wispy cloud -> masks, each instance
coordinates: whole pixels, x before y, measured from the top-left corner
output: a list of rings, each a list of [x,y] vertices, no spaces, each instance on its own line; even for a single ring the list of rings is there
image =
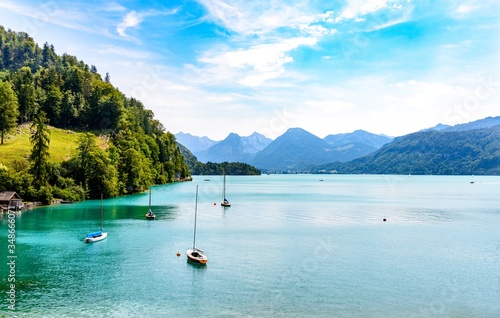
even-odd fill
[[[221,26],[230,31],[232,37],[225,47],[214,47],[204,53],[198,58],[198,62],[203,63],[199,67],[216,77],[221,78],[247,86],[257,87],[281,76],[285,73],[285,65],[293,62],[292,51],[302,46],[311,47],[318,43],[320,39],[337,31],[331,26],[333,11],[316,11],[307,6],[307,1],[298,1],[292,4],[285,1],[248,1],[200,0],[208,12],[206,19]]]
[[[314,38],[293,38],[291,39],[286,39],[276,43],[268,44],[256,45],[244,50],[242,49],[224,52],[209,53],[199,59],[200,62],[209,64],[216,68],[212,71],[217,73],[222,69],[231,69],[238,78],[237,81],[241,84],[249,86],[260,86],[264,81],[275,78],[285,71],[283,65],[293,62],[293,58],[288,53],[293,50],[302,45],[312,46],[318,41]],[[237,73],[241,70],[244,72]]]
[[[145,18],[154,16],[171,15],[177,13],[178,9],[173,9],[169,10],[148,10],[139,12],[132,10],[125,15],[121,21],[116,27],[116,31],[120,37],[128,39],[133,39],[130,35],[126,33],[127,29],[133,28],[137,29],[142,22]]]
[[[127,13],[121,22],[118,24],[116,29],[118,34],[123,37],[128,37],[128,35],[124,32],[129,28],[137,28],[138,26],[142,21],[144,16],[143,14],[139,14],[135,11],[130,11],[132,12]]]
[[[16,14],[26,17],[24,21],[24,31],[28,32],[32,35],[37,32],[37,30],[47,25],[56,25],[71,29],[87,32],[95,32],[95,30],[90,22],[93,19],[85,13],[85,10],[67,5],[62,6],[59,2],[53,1],[43,3],[39,6],[27,5],[20,5],[9,0],[0,2],[0,8],[8,10]]]
[[[375,12],[382,9],[387,8],[389,0],[373,0],[369,1],[363,0],[348,0],[341,13],[337,19],[340,20],[347,19],[347,20],[359,18],[361,16],[371,13]]]
[[[299,1],[289,5],[286,1],[264,1],[260,0],[252,1],[239,0],[235,1],[217,0],[199,0],[205,7],[208,13],[207,18],[233,32],[246,35],[253,34],[266,34],[280,28],[301,25],[305,23],[310,23],[313,19],[305,2]]]

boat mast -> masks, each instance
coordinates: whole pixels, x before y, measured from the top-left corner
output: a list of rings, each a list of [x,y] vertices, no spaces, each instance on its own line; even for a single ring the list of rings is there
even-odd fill
[[[103,200],[103,194],[101,194],[100,210],[100,229],[102,232],[102,227],[103,211],[103,206],[102,202]]]
[[[226,182],[226,176],[224,171],[223,182],[223,201],[225,200],[225,196]]]
[[[149,201],[149,209],[151,209],[151,186],[150,186]]]
[[[196,187],[196,192],[195,209],[195,214],[194,231],[193,247],[193,251],[195,248],[196,231],[197,214],[197,205],[198,189],[198,184]]]

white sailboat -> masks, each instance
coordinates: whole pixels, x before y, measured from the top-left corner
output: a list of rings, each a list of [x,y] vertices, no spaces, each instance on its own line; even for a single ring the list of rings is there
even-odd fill
[[[151,191],[152,191],[151,188],[153,187],[150,187],[149,198],[149,207],[148,211],[145,216],[146,216],[147,219],[155,219],[155,214],[152,212],[151,207],[151,194],[152,196]]]
[[[192,249],[188,249],[186,253],[187,255],[188,261],[201,264],[204,265],[207,263],[208,259],[204,253],[204,251],[200,249],[196,248],[196,239],[197,217],[197,206],[198,190],[198,186],[197,184],[196,189],[195,214],[194,229],[193,247]]]
[[[103,210],[103,203],[102,205],[103,197],[101,193],[100,212],[100,230],[96,232],[88,233],[84,240],[85,243],[91,243],[103,240],[107,237],[107,232],[103,232],[102,228]]]
[[[226,176],[224,172],[223,181],[223,201],[221,202],[221,206],[226,207],[230,207],[231,205],[227,199],[226,198],[226,194],[225,196],[226,190]]]

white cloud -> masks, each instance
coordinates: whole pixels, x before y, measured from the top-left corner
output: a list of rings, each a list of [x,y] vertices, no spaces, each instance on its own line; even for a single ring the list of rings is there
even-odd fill
[[[173,9],[171,10],[149,10],[141,12],[136,12],[138,11],[133,10],[129,12],[125,15],[120,23],[116,26],[116,30],[119,35],[124,38],[132,38],[126,33],[126,29],[133,28],[137,29],[146,17],[164,15],[171,15],[176,13],[179,9]]]
[[[136,11],[132,11],[128,13],[127,13],[121,22],[118,24],[116,29],[118,34],[123,37],[127,37],[127,34],[124,32],[129,28],[137,28],[140,23],[141,23],[143,19],[142,15],[139,15]]]
[[[312,15],[307,13],[307,8],[300,1],[290,5],[283,1],[249,1],[243,0],[235,1],[213,0],[199,0],[205,6],[209,14],[207,18],[234,32],[241,34],[264,34],[283,27],[288,27],[300,25],[306,23],[310,23],[313,19]]]
[[[388,0],[373,0],[369,1],[363,0],[348,0],[346,5],[339,16],[340,19],[354,19],[361,15],[365,15],[366,14],[375,12],[379,10],[387,7]]]
[[[268,44],[255,45],[246,50],[241,49],[232,51],[222,52],[211,52],[199,59],[199,62],[210,64],[213,68],[212,73],[220,74],[225,71],[231,77],[236,77],[235,80],[244,85],[251,86],[258,86],[262,84],[267,80],[276,78],[284,72],[284,65],[293,62],[293,58],[287,53],[303,45],[312,46],[318,41],[314,38],[293,38],[286,39],[276,43]]]

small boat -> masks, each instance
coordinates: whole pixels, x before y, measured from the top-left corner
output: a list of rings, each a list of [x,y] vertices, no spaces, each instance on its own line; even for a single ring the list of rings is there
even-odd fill
[[[193,248],[192,249],[188,249],[186,253],[188,261],[204,265],[207,263],[208,259],[204,253],[204,251],[200,249],[196,248],[196,237],[197,215],[197,204],[198,190],[198,186],[196,186],[196,192],[195,211],[194,232],[193,244]]]
[[[223,201],[221,202],[221,206],[226,207],[230,207],[231,205],[228,200],[227,200],[225,196],[226,184],[226,176],[224,173],[223,182]]]
[[[155,219],[155,214],[152,212],[151,207],[151,186],[150,188],[149,203],[149,207],[148,211],[145,216],[146,216],[147,219]]]
[[[84,240],[85,243],[91,243],[103,240],[107,237],[107,232],[103,232],[102,229],[102,225],[103,211],[102,202],[103,198],[101,193],[100,213],[100,230],[98,231],[87,234],[87,235]]]

